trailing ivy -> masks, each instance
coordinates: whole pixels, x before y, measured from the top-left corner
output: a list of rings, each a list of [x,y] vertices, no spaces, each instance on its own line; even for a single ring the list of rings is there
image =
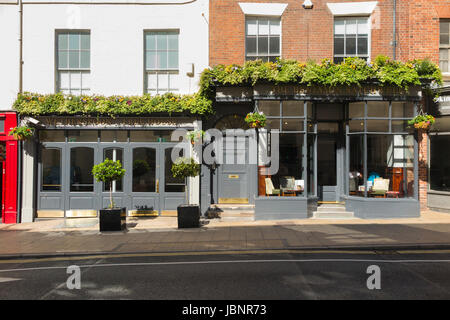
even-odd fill
[[[61,93],[51,94],[45,95],[25,92],[19,95],[14,103],[13,108],[22,115],[80,115],[129,116],[143,116],[158,113],[166,113],[170,114],[179,113],[188,113],[194,115],[206,115],[212,113],[212,101],[205,96],[199,94],[189,95],[178,95],[169,93],[162,95],[152,96],[148,94],[140,96],[110,96],[108,97],[96,95],[90,96],[84,95],[80,96],[70,95],[65,95]]]
[[[248,61],[243,66],[235,65],[218,65],[211,69],[205,70],[202,76],[200,92],[210,94],[214,85],[229,85],[233,86],[242,85],[253,85],[263,82],[306,85],[311,86],[359,86],[368,82],[377,82],[381,85],[397,86],[406,89],[412,85],[425,85],[421,80],[426,79],[437,84],[442,84],[442,76],[438,67],[428,60],[416,60],[405,63],[398,61],[393,61],[384,56],[379,56],[371,64],[360,58],[346,58],[341,64],[336,64],[325,58],[319,63],[312,61],[305,63],[300,63],[294,60],[285,60],[281,59],[276,62]]]

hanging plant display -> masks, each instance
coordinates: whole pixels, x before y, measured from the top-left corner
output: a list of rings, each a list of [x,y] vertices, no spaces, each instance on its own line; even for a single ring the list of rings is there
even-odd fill
[[[187,138],[191,143],[191,144],[195,144],[197,142],[201,142],[205,135],[205,131],[201,130],[196,130],[188,132],[186,136]]]
[[[15,136],[13,137],[17,140],[25,140],[29,139],[33,136],[34,132],[34,128],[32,128],[27,126],[24,126],[20,127],[15,127],[7,134],[10,136]]]
[[[255,128],[261,128],[265,127],[266,123],[266,117],[264,113],[262,112],[250,112],[252,113],[248,113],[245,118],[246,123],[249,124],[250,127]]]
[[[421,113],[409,121],[408,122],[409,125],[413,125],[415,129],[422,129],[427,130],[434,124],[435,120],[435,118],[431,115]]]

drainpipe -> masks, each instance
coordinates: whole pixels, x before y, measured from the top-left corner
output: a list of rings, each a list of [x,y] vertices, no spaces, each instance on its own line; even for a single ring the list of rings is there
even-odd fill
[[[397,39],[396,21],[396,7],[397,1],[395,0],[393,0],[393,60],[397,60],[396,59]]]
[[[23,88],[23,0],[18,0],[19,8],[19,60],[19,87],[18,92],[22,94]]]

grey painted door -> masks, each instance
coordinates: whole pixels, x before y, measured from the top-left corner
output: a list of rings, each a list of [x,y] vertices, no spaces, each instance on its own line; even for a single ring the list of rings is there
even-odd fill
[[[224,137],[223,146],[223,164],[220,165],[218,169],[218,203],[252,203],[254,198],[250,196],[253,188],[252,173],[254,165],[249,164],[249,156],[248,152],[249,142],[249,138],[243,135],[240,136],[228,135]]]
[[[319,200],[327,202],[333,202],[338,201],[338,181],[337,177],[338,167],[338,139],[337,135],[331,134],[318,134],[317,158],[318,176]]]
[[[160,204],[162,213],[172,212],[176,212],[178,205],[185,203],[187,203],[186,196],[186,187],[184,179],[176,178],[173,177],[171,171],[172,163],[172,158],[171,156],[174,144],[168,143],[161,143],[159,151],[161,165],[159,170],[160,182],[159,192],[160,194]]]

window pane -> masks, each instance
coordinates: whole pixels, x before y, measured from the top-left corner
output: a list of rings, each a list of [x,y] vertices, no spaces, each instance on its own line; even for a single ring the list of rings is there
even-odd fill
[[[156,52],[154,51],[147,51],[146,54],[146,68],[149,69],[156,69],[157,64],[156,63]]]
[[[317,129],[318,133],[324,133],[333,134],[337,134],[339,131],[339,123],[333,122],[319,122],[317,125]]]
[[[279,19],[271,19],[270,21],[269,19],[270,30],[270,34],[273,35],[281,35],[281,20]]]
[[[155,185],[156,187],[156,151],[151,148],[134,148],[133,151],[133,170],[132,174],[133,178],[132,189],[133,192],[155,192],[156,190]]]
[[[88,51],[81,51],[80,54],[80,67],[83,68],[89,68],[90,66],[90,52]]]
[[[101,130],[100,132],[101,142],[127,142],[127,131],[109,130]]]
[[[349,195],[354,196],[358,196],[363,197],[364,195],[364,138],[362,135],[352,135],[349,137],[350,143],[350,159],[349,186]]]
[[[278,101],[259,101],[258,107],[259,111],[263,112],[266,116],[280,116],[280,102]]]
[[[157,34],[156,38],[157,42],[157,49],[158,51],[165,50],[163,51],[167,50],[167,35],[163,33],[159,33],[161,34]]]
[[[280,53],[280,37],[276,36],[276,37],[271,36],[269,40],[270,42],[270,50],[269,54],[272,55],[279,55]]]
[[[352,132],[364,132],[364,120],[353,120],[349,121],[349,131]]]
[[[155,73],[148,73],[147,76],[147,90],[152,91],[156,90],[157,88],[157,74]]]
[[[389,121],[387,120],[367,120],[367,132],[389,132]]]
[[[267,119],[266,122],[266,127],[264,128],[275,130],[280,130],[280,119],[278,118],[276,119]]]
[[[447,160],[450,159],[450,135],[444,135],[440,136],[432,135],[430,137],[430,187],[432,190],[443,191],[450,191],[450,161]]]
[[[80,57],[79,56],[79,51],[69,51],[69,68],[79,68],[80,66],[79,61]]]
[[[410,131],[410,129],[408,124],[408,120],[401,120],[395,121],[396,120],[392,121],[392,132],[406,132]]]
[[[158,86],[157,90],[168,90],[169,88],[169,78],[168,73],[162,72],[161,72],[157,74]]]
[[[304,116],[304,102],[302,101],[283,101],[282,104],[282,112],[283,116],[300,116],[300,117]]]
[[[247,55],[256,55],[257,53],[256,45],[257,41],[256,42],[256,37],[247,37],[246,40],[246,49]]]
[[[303,119],[283,119],[282,122],[282,130],[285,131],[303,131],[304,129],[304,124]]]
[[[167,192],[185,192],[185,180],[182,178],[177,178],[173,177],[171,170],[173,162],[171,156],[172,148],[167,148],[169,149],[165,149],[165,184],[164,191]]]
[[[358,19],[357,21],[358,25],[358,35],[368,35],[369,28],[368,25],[368,19],[366,18],[362,19]]]
[[[257,20],[255,19],[246,19],[246,35],[257,35]]]
[[[278,193],[282,196],[302,196],[304,189],[303,167],[302,163],[303,157],[302,153],[303,149],[303,134],[285,133],[279,135],[279,169],[277,174],[265,179],[266,185],[266,195],[273,195]],[[277,148],[271,148],[272,152]]]
[[[173,34],[168,34],[168,48],[169,50],[173,50],[178,51],[178,34],[177,34],[171,33]]]
[[[356,103],[350,103],[349,106],[349,117],[350,119],[355,118],[363,118],[364,116],[364,111],[365,103],[363,102],[358,102]]]
[[[85,72],[82,72],[81,75],[81,89],[85,91],[85,90],[89,90],[91,87],[91,76],[89,71]],[[84,92],[83,93],[84,95]]]
[[[345,55],[356,55],[356,37],[347,37],[346,40],[346,47],[345,45],[346,51]]]
[[[70,72],[70,89],[81,89],[81,73],[79,72]]]
[[[64,142],[65,140],[65,132],[62,130],[40,130],[39,133],[39,140],[42,142]]]
[[[78,147],[76,148],[72,148],[70,154],[70,192],[94,192],[94,182],[93,177],[91,172],[94,164],[94,149],[90,148],[82,147]]]
[[[167,53],[166,51],[160,52],[162,51],[158,51],[157,54],[157,69],[167,69]]]
[[[334,40],[334,54],[337,55],[343,55],[345,54],[344,45],[345,44],[344,37],[335,37]]]
[[[180,78],[181,78],[178,72],[170,72],[169,74],[168,72],[169,84],[169,90],[172,91],[178,91],[180,87]]]
[[[98,139],[98,131],[94,130],[69,130],[68,133],[68,142],[94,142],[96,143]]]
[[[267,55],[268,53],[268,43],[269,37],[263,36],[265,37],[259,37],[258,40],[258,54],[261,55]]]
[[[59,51],[58,54],[58,68],[67,68],[68,66],[68,52],[66,51]]]
[[[146,49],[147,50],[156,50],[156,34],[154,33],[148,33],[145,35]]]
[[[119,148],[112,148],[110,149],[105,149],[104,152],[104,158],[103,160],[109,159],[115,161],[120,161],[122,165],[122,169],[123,167],[123,150]],[[123,179],[121,179],[112,182],[112,192],[122,192],[123,190]],[[111,183],[107,182],[103,184],[103,191],[105,192],[109,192]]]
[[[178,52],[176,51],[172,52],[171,50],[169,53],[168,51],[168,68],[173,69],[178,69]]]
[[[441,34],[440,37],[440,44],[443,45],[448,45],[449,43],[449,34]]]
[[[378,102],[370,101],[372,102],[368,102],[368,117],[386,117],[386,119],[389,115],[389,102]]]
[[[412,118],[414,113],[414,104],[409,102],[392,102],[392,117],[395,118]]]
[[[356,35],[357,33],[357,21],[355,20],[346,20],[346,35]]]
[[[69,43],[69,49],[72,50],[79,50],[80,48],[80,36],[79,34],[75,34],[71,33],[68,35]]]
[[[132,130],[134,131],[130,131],[130,142],[157,142],[159,137],[159,136],[156,131],[149,131],[151,130],[143,131],[138,131]]]
[[[447,35],[450,31],[450,22],[446,21],[441,21],[440,24],[440,34],[447,33]]]
[[[58,34],[58,49],[60,50],[64,50],[68,49],[68,34]]]
[[[258,33],[260,36],[263,35],[269,35],[269,21],[266,19],[258,19]]]
[[[358,50],[357,54],[360,55],[367,55],[368,53],[368,38],[366,37],[358,37]]]
[[[342,35],[342,37],[345,33],[345,21],[343,20],[335,20],[334,25],[334,34],[337,35]]]
[[[52,149],[42,148],[42,154],[41,158],[42,164],[42,182],[41,191],[61,191],[61,149]]]
[[[90,34],[82,34],[81,33],[80,38],[81,49],[88,50],[90,49]]]

